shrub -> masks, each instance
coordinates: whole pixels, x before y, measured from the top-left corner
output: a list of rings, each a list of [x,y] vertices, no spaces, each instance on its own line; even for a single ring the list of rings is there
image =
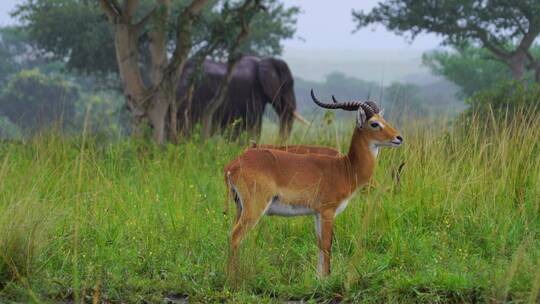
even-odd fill
[[[20,135],[20,131],[18,127],[14,124],[6,117],[0,115],[0,139],[9,139],[18,137]]]
[[[496,132],[509,124],[512,120],[519,119],[526,122],[534,119],[535,115],[540,109],[540,84],[525,84],[516,81],[502,82],[490,89],[480,91],[465,101],[470,106],[456,121],[456,126],[466,128],[477,120],[480,129],[489,133]]]
[[[33,70],[24,70],[13,76],[3,90],[0,96],[0,113],[5,116],[22,130],[27,133],[32,134],[55,123],[59,123],[59,126],[64,126],[69,123],[74,116],[75,110],[75,101],[79,98],[79,93],[77,88],[59,77],[46,75],[35,69]]]
[[[515,81],[508,82],[503,82],[491,89],[480,91],[465,101],[472,107],[468,111],[481,112],[490,111],[490,109],[499,114],[508,112],[510,115],[522,109],[537,111],[539,110],[540,102],[540,84],[532,84],[524,85],[523,83]]]

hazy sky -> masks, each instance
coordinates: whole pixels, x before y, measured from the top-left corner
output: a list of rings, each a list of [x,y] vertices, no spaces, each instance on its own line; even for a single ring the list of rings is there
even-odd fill
[[[333,49],[403,49],[401,48],[421,50],[434,49],[439,43],[440,39],[433,35],[424,35],[418,38],[411,44],[407,43],[404,38],[387,31],[381,26],[373,28],[366,28],[354,33],[355,25],[352,18],[352,9],[360,10],[358,9],[368,10],[375,6],[379,1],[377,0],[341,0],[337,1],[319,0],[283,0],[288,5],[292,5],[301,6],[302,12],[298,18],[298,24],[297,35],[305,40],[296,39],[285,42],[286,48]]]
[[[302,7],[302,12],[298,17],[298,38],[284,42],[286,49],[347,49],[351,50],[382,49],[410,49],[421,50],[432,49],[438,45],[440,39],[431,35],[420,37],[411,44],[407,43],[403,37],[399,37],[378,26],[375,31],[367,28],[353,34],[355,26],[352,20],[351,9],[371,9],[379,0],[340,0],[336,1],[320,0],[283,0],[286,5],[294,5]],[[10,24],[14,22],[8,15],[21,0],[0,0],[0,25]]]

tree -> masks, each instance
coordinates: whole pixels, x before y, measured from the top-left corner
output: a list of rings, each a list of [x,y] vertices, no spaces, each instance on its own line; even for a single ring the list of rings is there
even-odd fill
[[[12,122],[6,117],[2,116],[0,116],[0,140],[5,139],[7,139],[16,138],[20,136],[20,129]]]
[[[444,50],[436,50],[423,54],[423,63],[430,68],[433,73],[442,76],[451,81],[460,87],[459,97],[464,98],[469,97],[479,91],[493,89],[502,83],[512,79],[512,73],[508,66],[501,62],[493,58],[488,50],[469,45],[450,51]],[[526,83],[535,81],[534,72],[530,71],[526,73],[522,82]],[[533,46],[530,51],[536,57],[540,57],[540,47]]]
[[[33,48],[30,39],[29,34],[23,29],[15,27],[2,27],[0,30],[0,83],[5,84],[12,75],[24,69],[32,69],[38,67],[49,70],[51,67],[47,64],[45,59],[40,56],[37,50]]]
[[[71,123],[71,119],[74,115],[75,111],[75,103],[79,96],[78,89],[59,77],[46,75],[36,70],[24,70],[12,77],[3,90],[0,96],[0,114],[6,117],[26,133],[32,134],[55,123],[60,123],[59,125],[64,126]]]
[[[168,0],[145,1],[125,0],[120,3],[116,0],[91,1],[87,0],[27,0],[15,13],[29,31],[40,49],[66,61],[68,68],[85,72],[103,74],[118,73],[121,79],[127,103],[133,117],[135,133],[140,134],[149,126],[156,142],[161,143],[168,139],[173,140],[177,137],[176,116],[172,114],[178,106],[176,102],[178,82],[186,60],[190,57],[203,59],[208,56],[228,61],[231,70],[242,51],[258,51],[269,53],[280,53],[279,40],[293,35],[297,8],[286,9],[274,0],[219,1],[215,0],[172,1]],[[219,104],[228,87],[224,81],[223,87],[212,101]]]
[[[16,59],[16,54],[20,54],[23,50],[24,44],[20,42],[20,39],[14,39],[14,35],[16,37],[11,29],[6,28],[2,28],[0,31],[0,82],[4,83],[9,77],[12,74],[19,70],[19,65]],[[15,44],[13,40],[17,41]]]
[[[540,81],[540,60],[531,54],[530,49],[535,39],[540,33],[540,2],[536,0],[517,0],[513,1],[501,0],[458,0],[436,1],[387,0],[381,2],[368,13],[361,11],[354,11],[353,16],[357,23],[357,29],[373,24],[382,24],[388,29],[400,35],[410,33],[411,40],[421,33],[434,33],[443,37],[445,44],[459,46],[469,41],[485,48],[498,60],[505,63],[510,69],[513,79],[522,80],[528,67],[535,71],[537,81]]]
[[[471,46],[467,46],[452,52],[440,50],[432,51],[424,54],[422,58],[424,65],[428,66],[434,74],[443,76],[460,87],[459,97],[464,98],[471,96],[478,91],[491,88],[502,82],[511,78],[511,70],[503,63],[494,59],[486,49]]]

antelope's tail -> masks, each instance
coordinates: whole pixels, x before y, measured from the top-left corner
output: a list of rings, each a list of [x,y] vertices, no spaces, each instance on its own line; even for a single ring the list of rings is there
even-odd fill
[[[232,198],[231,186],[230,177],[231,172],[228,170],[225,172],[224,179],[226,187],[226,193],[225,197],[224,204],[223,214],[226,215],[229,213],[229,203]]]

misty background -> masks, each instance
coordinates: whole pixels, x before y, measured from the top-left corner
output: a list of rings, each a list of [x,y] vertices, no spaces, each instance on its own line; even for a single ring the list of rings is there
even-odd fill
[[[326,1],[314,1],[284,0],[286,7],[299,6],[301,11],[297,17],[296,32],[293,38],[282,40],[283,52],[279,57],[283,58],[290,67],[294,77],[298,108],[304,115],[317,113],[309,96],[309,89],[314,88],[320,97],[326,99],[335,94],[338,99],[346,100],[371,99],[383,104],[387,111],[392,113],[394,109],[413,108],[416,114],[434,113],[452,116],[463,110],[465,105],[461,98],[457,98],[458,87],[442,77],[434,75],[422,62],[422,54],[440,47],[441,39],[433,34],[421,34],[413,41],[406,36],[398,36],[388,31],[381,26],[370,27],[357,30],[351,13],[353,9],[369,11],[377,4],[377,0],[361,1],[348,0],[330,3]],[[22,1],[18,0],[5,0],[0,2],[0,26],[18,26],[18,20],[10,15]],[[111,112],[117,113],[123,103],[120,99]],[[121,117],[116,120],[126,122],[129,118]],[[118,122],[114,129],[121,129]],[[0,133],[6,133],[5,128]]]

